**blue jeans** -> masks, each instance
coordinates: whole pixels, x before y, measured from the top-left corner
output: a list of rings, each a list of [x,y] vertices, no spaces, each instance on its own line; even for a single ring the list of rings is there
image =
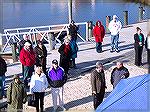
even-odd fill
[[[2,81],[1,90],[1,95],[4,96],[5,96],[5,76],[0,76],[0,81]]]
[[[118,44],[119,38],[119,34],[115,35],[111,35],[111,47],[113,51],[115,49],[118,50]]]
[[[96,42],[96,50],[98,53],[102,52],[102,43],[100,42]]]

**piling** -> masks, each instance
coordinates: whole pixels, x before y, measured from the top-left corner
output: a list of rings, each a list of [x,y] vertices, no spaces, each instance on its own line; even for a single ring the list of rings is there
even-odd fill
[[[17,43],[16,42],[11,45],[12,47],[12,54],[13,62],[17,62],[17,50],[16,52],[17,47]]]
[[[88,40],[92,38],[92,33],[93,27],[93,23],[94,22],[90,21],[88,23]]]
[[[127,27],[128,23],[128,11],[123,11],[124,17],[124,27]]]
[[[110,32],[108,28],[111,18],[111,16],[106,16],[106,33],[110,33]]]
[[[142,22],[143,18],[143,7],[139,7],[139,22]]]

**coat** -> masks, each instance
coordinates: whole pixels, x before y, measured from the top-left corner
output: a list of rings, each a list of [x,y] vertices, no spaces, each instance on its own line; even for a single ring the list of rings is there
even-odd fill
[[[106,88],[105,81],[105,76],[104,71],[103,71],[99,73],[98,74],[97,70],[94,70],[91,74],[91,82],[92,88],[92,92],[95,91],[97,95],[97,93],[105,94],[105,86]]]
[[[69,51],[67,56],[64,52],[65,44],[62,44],[58,50],[58,51],[60,54],[60,64],[59,62],[61,68],[62,67],[64,70],[65,71],[69,70],[69,64],[71,56],[71,48],[70,46],[70,51]]]
[[[150,63],[150,37],[149,35],[146,39],[145,43],[145,47],[147,51],[147,60],[149,65]]]
[[[25,88],[23,84],[24,83],[19,82],[21,83],[15,83],[14,81],[8,86],[7,93],[7,97],[8,107],[8,111],[13,112],[17,112],[17,109],[21,109],[22,111],[23,107],[23,102],[24,104],[27,100],[27,96]]]
[[[135,47],[140,47],[139,43],[140,41],[138,34],[136,34],[138,33],[134,34],[134,39],[135,43],[134,41],[134,47],[137,48]],[[145,46],[144,45],[144,36],[141,32],[142,39],[142,43],[141,47]]]
[[[36,60],[35,59],[35,53],[31,48],[31,51],[28,51],[23,48],[22,49],[20,53],[20,62],[25,66],[33,66],[34,65]]]
[[[46,66],[46,61],[47,53],[47,49],[46,48],[43,44],[42,49],[38,46],[37,45],[34,49],[34,51],[36,55],[36,65],[39,65]]]
[[[4,59],[0,56],[0,76],[5,76],[5,74],[7,70],[7,65]]]
[[[77,27],[74,23],[73,26],[71,23],[69,26],[69,35],[71,35],[72,39],[74,39],[76,42],[77,38],[77,34],[78,32],[77,31],[79,30],[78,25]]]
[[[97,20],[96,25],[93,30],[93,34],[95,38],[95,41],[98,42],[103,42],[103,39],[105,35],[105,31],[104,27],[100,21],[98,21]],[[98,26],[98,23],[100,23],[100,26]]]
[[[30,85],[30,91],[31,93],[36,92],[45,92],[45,90],[46,90],[48,86],[48,82],[45,74],[43,73],[41,73],[40,77],[39,75],[35,73],[36,74],[32,75]]]
[[[71,49],[71,58],[77,58],[77,55],[78,47],[75,41],[73,40],[72,39],[70,43]]]
[[[129,77],[129,73],[128,69],[123,66],[122,67],[118,69],[117,67],[114,68],[111,74],[111,83],[113,86],[114,87],[119,83],[121,79],[124,79]]]

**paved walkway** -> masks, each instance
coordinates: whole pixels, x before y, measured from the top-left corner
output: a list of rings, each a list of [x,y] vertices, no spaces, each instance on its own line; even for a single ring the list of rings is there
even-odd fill
[[[77,110],[86,111],[90,111],[93,109],[92,104],[91,88],[90,81],[90,72],[93,67],[95,67],[95,64],[98,60],[103,62],[104,63],[105,69],[106,81],[107,85],[106,96],[112,91],[112,87],[110,83],[110,74],[113,68],[114,68],[115,62],[119,60],[123,61],[125,66],[129,69],[130,73],[130,77],[136,76],[137,75],[141,75],[147,73],[146,54],[145,50],[144,49],[143,57],[143,61],[144,65],[140,67],[136,67],[134,64],[134,54],[133,43],[134,41],[133,36],[136,31],[137,26],[141,27],[142,30],[145,36],[147,35],[147,22],[143,22],[143,23],[134,24],[127,28],[123,28],[120,33],[120,41],[119,45],[121,50],[119,53],[113,52],[115,53],[110,53],[110,36],[108,35],[104,38],[103,47],[103,52],[101,53],[97,53],[95,49],[95,43],[88,42],[82,43],[78,43],[79,48],[78,57],[76,60],[77,65],[77,69],[72,69],[68,72],[70,72],[69,81],[65,84],[64,89],[64,97],[65,107],[66,109],[71,111],[72,110],[76,111]],[[6,74],[7,78],[6,81],[7,83],[6,88],[11,79],[12,79],[12,75],[21,73],[21,67],[20,63],[16,63],[8,66],[8,70]],[[44,100],[46,111],[49,112],[52,110],[52,101],[50,89],[46,90],[48,91],[45,97],[45,102]],[[59,54],[56,49],[52,51],[50,51],[48,56],[47,63],[48,63],[47,67],[51,67],[51,62],[54,58],[59,60]],[[25,105],[25,111],[32,111],[36,109],[29,107],[28,107]]]

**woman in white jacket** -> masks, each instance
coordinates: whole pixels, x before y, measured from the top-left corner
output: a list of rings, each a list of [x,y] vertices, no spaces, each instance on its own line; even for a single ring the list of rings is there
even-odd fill
[[[38,66],[37,66],[35,70],[35,74],[33,76],[32,74],[30,85],[30,92],[33,93],[34,93],[35,97],[35,101],[36,111],[39,112],[39,99],[40,101],[40,108],[41,112],[43,112],[44,98],[45,91],[48,86],[48,82],[45,74],[43,73],[42,68],[40,65]]]

